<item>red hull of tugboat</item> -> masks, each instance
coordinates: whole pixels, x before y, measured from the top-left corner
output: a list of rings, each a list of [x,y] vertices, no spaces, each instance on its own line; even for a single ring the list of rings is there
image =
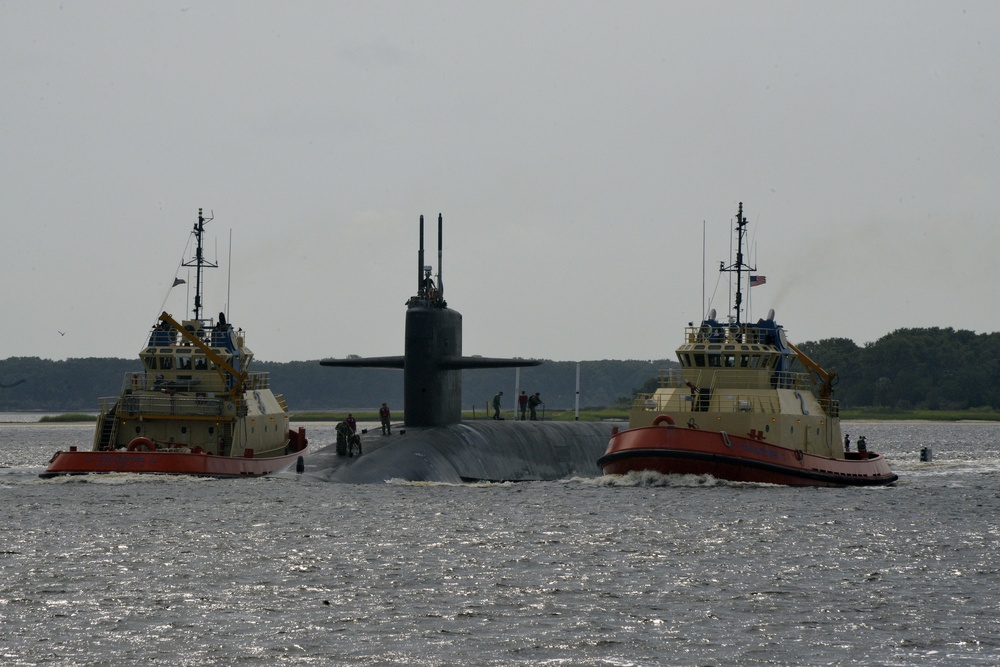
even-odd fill
[[[294,464],[300,456],[307,454],[306,450],[278,457],[258,458],[236,458],[204,454],[165,452],[118,451],[61,451],[56,454],[45,472],[40,475],[44,478],[69,474],[106,473],[118,472],[187,475],[221,477],[246,477],[268,475],[282,470]]]
[[[59,451],[53,457],[48,467],[40,476],[45,479],[61,475],[73,475],[93,473],[130,473],[163,474],[221,477],[248,477],[261,476],[279,472],[295,464],[300,456],[308,454],[308,442],[302,437],[300,450],[280,456],[255,458],[250,456],[240,457],[221,456],[203,453],[168,451],[129,451],[125,450],[107,451]],[[300,446],[293,439],[293,447]]]
[[[697,429],[679,428],[665,424],[626,430],[612,436],[605,454],[597,461],[605,474],[623,474],[639,471],[653,471],[665,474],[708,474],[722,480],[802,486],[863,486],[892,484],[897,478],[881,455],[869,452],[866,458],[857,453],[848,453],[845,459],[818,456],[770,444],[762,440]]]

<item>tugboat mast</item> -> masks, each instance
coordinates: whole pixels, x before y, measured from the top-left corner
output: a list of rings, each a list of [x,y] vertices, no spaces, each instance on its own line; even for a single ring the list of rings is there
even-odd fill
[[[724,263],[720,265],[720,272],[736,273],[735,316],[735,325],[741,324],[742,292],[742,274],[745,268],[749,279],[749,272],[757,270],[745,262],[743,253],[746,231],[747,221],[743,214],[743,203],[740,201],[737,216],[737,230],[738,242],[735,262],[727,267]]]
[[[206,223],[214,220],[214,216],[207,218],[203,217],[203,209],[199,207],[198,214],[198,222],[195,224],[193,232],[196,240],[196,253],[194,259],[182,263],[183,267],[196,267],[196,275],[194,305],[193,312],[195,321],[201,321],[202,305],[202,272],[203,268],[217,268],[218,264],[209,262],[205,260],[203,247],[204,227]]]

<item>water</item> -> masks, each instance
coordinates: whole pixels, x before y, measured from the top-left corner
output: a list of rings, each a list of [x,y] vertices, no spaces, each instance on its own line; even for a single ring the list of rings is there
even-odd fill
[[[453,486],[397,483],[374,486],[331,485],[291,474],[266,479],[216,480],[109,475],[40,480],[36,477],[54,450],[69,444],[88,445],[93,425],[4,424],[0,430],[0,507],[0,663],[7,665],[809,665],[994,665],[1000,663],[1000,527],[1000,424],[850,424],[846,430],[885,453],[902,480],[888,488],[806,489],[722,483],[706,477],[571,480],[543,483]],[[332,425],[307,425],[314,443],[332,442]],[[918,462],[923,446],[933,447],[933,463]]]

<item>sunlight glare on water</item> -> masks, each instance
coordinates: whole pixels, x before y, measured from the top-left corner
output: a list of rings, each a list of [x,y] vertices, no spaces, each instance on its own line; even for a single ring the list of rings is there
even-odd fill
[[[1000,580],[997,557],[1000,463],[996,448],[1000,426],[985,424],[850,424],[886,455],[901,479],[893,487],[824,489],[724,483],[707,476],[635,475],[538,483],[457,485],[396,483],[363,486],[335,485],[288,473],[272,478],[235,480],[107,475],[37,479],[52,452],[70,442],[89,443],[92,426],[0,424],[2,515],[5,532],[0,557],[0,655],[5,665],[359,665],[524,664],[620,665],[993,665],[1000,662]],[[919,449],[930,442],[935,450],[933,463],[919,463]]]

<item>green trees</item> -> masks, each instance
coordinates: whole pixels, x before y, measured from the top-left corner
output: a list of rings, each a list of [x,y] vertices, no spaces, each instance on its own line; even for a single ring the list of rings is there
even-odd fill
[[[1000,409],[1000,391],[997,384],[997,374],[1000,370],[1000,333],[982,334],[949,328],[898,329],[863,348],[843,339],[830,339],[802,344],[800,348],[826,369],[838,372],[839,380],[835,394],[845,408],[866,407],[881,407],[902,410],[916,409],[959,410],[974,408]]]
[[[139,360],[107,359],[71,359],[63,361],[44,360],[36,357],[13,357],[0,361],[0,411],[97,411],[100,397],[118,396],[125,374],[142,370]],[[256,361],[252,370],[269,374],[272,388],[283,395],[292,411],[311,411],[376,409],[384,400],[396,409],[402,409],[403,373],[394,369],[340,368],[322,367],[315,360],[281,363]],[[658,370],[676,364],[670,361],[605,360],[580,362],[581,408],[613,405],[620,397],[629,395],[648,378],[656,375]],[[521,390],[540,393],[548,409],[565,409],[575,406],[577,362],[547,362],[541,366],[520,370]],[[466,370],[463,375],[463,409],[482,408],[498,389],[514,392],[515,369]],[[512,401],[504,407],[513,408]]]
[[[845,409],[864,408],[955,410],[982,408],[1000,411],[1000,333],[981,334],[949,328],[899,329],[862,347],[843,337],[798,343],[799,348],[823,367],[838,374],[834,395]],[[0,361],[0,411],[96,411],[99,397],[118,395],[125,374],[142,370],[138,360],[88,358],[54,361],[31,357],[13,357]],[[271,383],[295,411],[374,408],[384,401],[402,409],[402,372],[389,369],[352,369],[320,367],[316,360],[284,363],[256,362],[253,370],[270,373]],[[677,366],[672,360],[581,361],[581,408],[603,407],[628,402],[636,390],[650,391],[660,370]],[[540,366],[520,370],[521,389],[540,392],[550,410],[572,408],[575,402],[577,362],[546,362]],[[514,391],[514,369],[468,370],[463,374],[463,408],[483,407],[498,389]]]

